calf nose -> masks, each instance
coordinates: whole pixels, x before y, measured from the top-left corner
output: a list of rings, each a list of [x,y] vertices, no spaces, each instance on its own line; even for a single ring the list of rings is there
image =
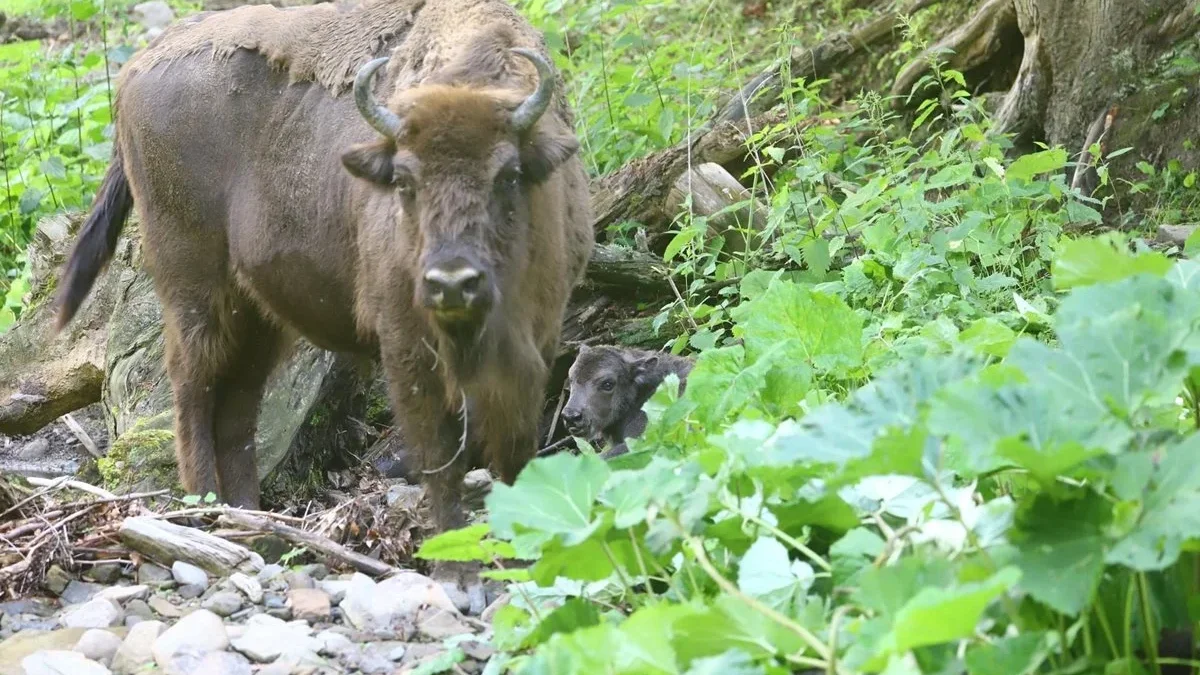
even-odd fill
[[[581,421],[582,417],[582,412],[574,409],[567,408],[562,411],[562,418],[570,425],[574,425]]]
[[[446,310],[460,309],[469,307],[479,294],[484,281],[484,274],[471,266],[449,269],[438,267],[428,270],[424,276],[428,296],[434,308]]]

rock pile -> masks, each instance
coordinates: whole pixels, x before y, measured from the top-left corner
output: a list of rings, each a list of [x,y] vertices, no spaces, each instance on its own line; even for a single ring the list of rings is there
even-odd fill
[[[186,562],[177,560],[170,569],[147,561],[135,567],[110,565],[117,572],[104,583],[77,579],[54,567],[44,585],[45,596],[0,604],[0,675],[112,674],[123,675],[151,672],[179,675],[331,673],[407,673],[434,659],[442,659],[467,673],[480,673],[492,653],[488,623],[462,614],[439,583],[415,572],[402,571],[379,582],[361,573],[334,575],[321,563],[287,569],[278,564],[259,564],[256,571],[217,576]],[[490,616],[504,599],[497,599],[483,616]]]

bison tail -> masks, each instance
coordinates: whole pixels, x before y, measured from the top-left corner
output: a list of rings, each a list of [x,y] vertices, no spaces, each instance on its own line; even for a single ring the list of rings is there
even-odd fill
[[[120,150],[116,148],[105,176],[93,203],[92,210],[81,228],[79,236],[61,276],[57,301],[58,315],[55,328],[56,333],[62,330],[73,318],[90,291],[100,271],[109,263],[115,251],[120,233],[132,209],[134,200],[124,168]]]

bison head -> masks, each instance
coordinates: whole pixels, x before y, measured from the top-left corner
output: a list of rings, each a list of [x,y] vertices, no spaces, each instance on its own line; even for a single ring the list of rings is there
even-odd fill
[[[658,363],[658,355],[623,350],[609,346],[591,347],[582,344],[579,353],[569,372],[570,394],[561,414],[571,435],[594,440],[623,423],[640,410],[641,400],[654,389],[653,371]]]
[[[359,112],[383,138],[354,146],[341,157],[348,172],[391,193],[398,208],[391,209],[396,221],[386,226],[403,228],[405,245],[412,251],[414,302],[427,310],[436,325],[453,337],[478,336],[486,325],[489,314],[507,292],[506,281],[526,265],[531,234],[532,190],[578,150],[578,140],[558,122],[537,125],[550,104],[555,80],[550,64],[537,52],[518,48],[510,51],[534,63],[539,78],[534,92],[528,95],[508,89],[442,84],[426,84],[395,94],[386,106],[373,98],[370,82],[387,58],[377,59],[361,67],[353,89]]]

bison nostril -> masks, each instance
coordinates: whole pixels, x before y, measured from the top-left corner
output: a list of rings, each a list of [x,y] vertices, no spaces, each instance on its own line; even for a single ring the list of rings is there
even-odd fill
[[[443,268],[433,268],[426,272],[423,279],[427,285],[430,296],[437,307],[456,307],[470,303],[478,293],[482,285],[484,278],[483,272],[470,267],[462,267],[452,270],[447,270]]]
[[[579,421],[582,416],[580,412],[573,410],[564,410],[562,414],[565,421],[572,423]]]

